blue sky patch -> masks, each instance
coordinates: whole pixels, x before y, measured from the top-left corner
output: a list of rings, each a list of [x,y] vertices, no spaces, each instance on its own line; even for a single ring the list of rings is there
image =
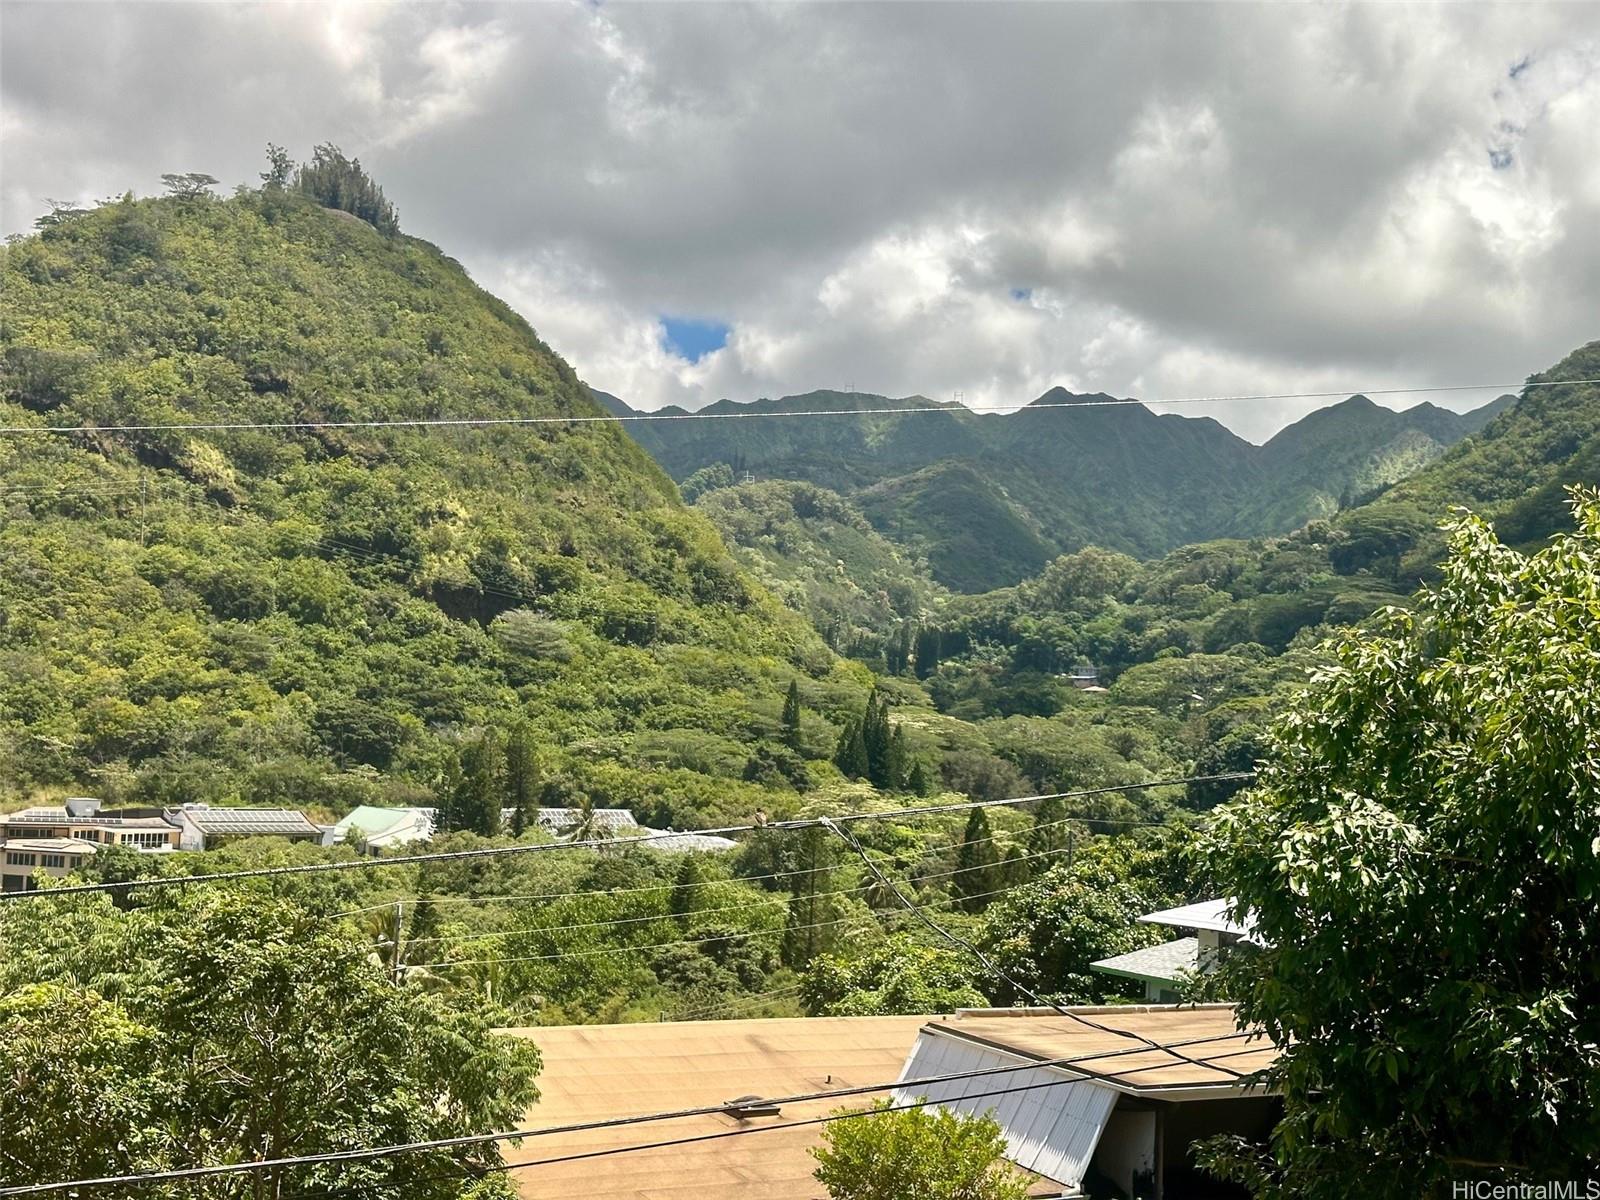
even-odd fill
[[[726,343],[731,327],[726,323],[710,320],[662,316],[660,320],[665,347],[672,353],[693,362],[697,362],[707,354],[723,347]]]
[[[1010,291],[1010,296],[1014,301],[1023,302],[1030,302],[1034,291],[1030,288],[1025,288],[1013,287]]]
[[[1514,158],[1513,151],[1508,147],[1499,147],[1488,150],[1491,167],[1496,170],[1503,170],[1508,168],[1513,164]]]

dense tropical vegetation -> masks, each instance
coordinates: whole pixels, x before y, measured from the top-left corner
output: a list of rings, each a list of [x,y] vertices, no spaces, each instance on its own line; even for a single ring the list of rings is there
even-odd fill
[[[493,854],[234,883],[0,902],[0,1080],[0,1160],[23,1181],[506,1126],[535,1093],[536,1055],[491,1026],[743,1016],[911,1013],[1017,1000],[1016,987],[1081,1004],[1136,995],[1087,964],[1162,940],[1140,913],[1227,891],[1259,915],[1274,947],[1217,981],[1296,1048],[1282,1067],[1290,1111],[1271,1164],[1219,1146],[1218,1167],[1288,1196],[1360,1158],[1424,1190],[1433,1180],[1400,1169],[1425,1136],[1450,1141],[1496,1105],[1440,1047],[1476,1045],[1518,1108],[1496,1153],[1517,1167],[1564,1168],[1593,1134],[1593,876],[1596,505],[1585,500],[1580,534],[1537,548],[1562,526],[1563,485],[1600,476],[1600,387],[1535,388],[1482,428],[1435,410],[1396,414],[1354,401],[1299,424],[1257,454],[1215,424],[1098,406],[991,420],[960,412],[802,422],[684,422],[684,440],[654,447],[679,486],[615,425],[586,420],[621,402],[587,390],[525,323],[434,247],[410,237],[360,163],[325,145],[303,166],[272,146],[261,186],[218,199],[210,175],[172,175],[167,197],[54,210],[0,259],[0,800],[6,807],[89,793],[118,805],[283,805],[329,821],[366,802],[432,807],[439,849]],[[247,841],[197,855],[102,851],[85,877],[102,881],[350,860],[364,850]],[[392,1185],[419,1197],[501,1194],[482,1147],[325,1172],[315,1186]],[[828,1186],[873,1188],[872,1156],[947,1135],[981,1157],[982,1129],[884,1117],[840,1123]],[[556,847],[539,808],[571,809],[579,841],[603,840],[605,808],[658,827],[737,826],[736,849],[683,853],[627,843]],[[873,871],[826,827],[776,828],[778,820],[847,812]],[[1141,456],[1173,489],[1160,504],[1123,486]],[[1600,343],[1591,343],[1543,378],[1600,378]],[[905,903],[990,955],[1010,978],[992,978]],[[1438,521],[1462,499],[1493,523],[1459,524],[1449,559]],[[1104,451],[1044,467],[1067,426]],[[1268,774],[1242,801],[1242,781],[1160,782],[1255,769]],[[258,1036],[268,1011],[298,1032],[293,1046]],[[1347,1030],[1377,1031],[1378,1057],[1353,1058]],[[491,416],[523,425],[368,427]],[[1438,911],[1482,911],[1473,929],[1437,928]],[[814,407],[858,407],[863,398],[834,392],[797,398]],[[316,1093],[328,1063],[352,1075],[349,1090]],[[741,482],[745,470],[777,464],[800,477]],[[1176,543],[1246,526],[1267,536]],[[1379,1136],[1397,1112],[1426,1132]],[[1032,474],[996,484],[1001,460]],[[1329,929],[1364,931],[1341,951]],[[982,452],[949,454],[953,432]],[[1213,495],[1216,463],[1237,477]],[[1331,962],[1349,986],[1322,989]],[[1027,806],[966,805],[1033,795]]]

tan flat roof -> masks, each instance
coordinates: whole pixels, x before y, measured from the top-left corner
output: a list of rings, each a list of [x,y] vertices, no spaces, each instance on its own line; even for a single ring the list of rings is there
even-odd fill
[[[538,1044],[545,1063],[538,1080],[543,1098],[527,1114],[525,1127],[554,1126],[610,1117],[717,1104],[746,1095],[770,1097],[894,1081],[929,1016],[765,1019],[594,1026],[559,1026],[512,1030]],[[826,1196],[812,1174],[817,1163],[807,1151],[822,1142],[822,1125],[781,1128],[787,1123],[870,1102],[875,1095],[786,1106],[778,1116],[740,1119],[722,1114],[531,1139],[504,1151],[507,1163],[516,1163],[730,1130],[766,1127],[772,1131],[512,1171],[511,1176],[525,1200],[817,1200]],[[1041,1181],[1038,1194],[1053,1195],[1058,1186]]]
[[[1074,1020],[1048,1009],[968,1010],[926,1023],[928,1031],[966,1039],[1033,1061],[1071,1058],[1079,1060],[1073,1068],[1118,1090],[1136,1094],[1172,1094],[1188,1088],[1198,1091],[1238,1085],[1237,1073],[1249,1073],[1271,1065],[1277,1058],[1277,1049],[1263,1037],[1248,1039],[1238,1034],[1232,1005],[1183,1006],[1109,1006],[1072,1009],[1086,1020]],[[1138,1036],[1174,1048],[1127,1053],[1140,1045]],[[1098,1030],[1084,1021],[1107,1027]]]

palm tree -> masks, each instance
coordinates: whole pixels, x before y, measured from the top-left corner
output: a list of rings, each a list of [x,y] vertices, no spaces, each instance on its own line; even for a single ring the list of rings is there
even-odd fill
[[[600,821],[592,796],[585,794],[578,801],[575,807],[576,819],[568,835],[568,841],[580,842],[600,840],[610,837],[613,831]]]

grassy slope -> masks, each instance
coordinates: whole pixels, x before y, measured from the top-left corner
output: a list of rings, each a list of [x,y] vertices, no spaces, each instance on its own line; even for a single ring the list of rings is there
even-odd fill
[[[836,664],[814,633],[738,569],[708,523],[684,508],[668,478],[615,426],[555,426],[467,432],[363,431],[29,435],[0,438],[0,663],[0,794],[57,786],[149,801],[197,799],[343,803],[424,792],[460,731],[526,716],[536,727],[549,774],[568,773],[600,797],[689,813],[751,804],[736,777],[748,747],[772,728],[788,679],[800,676],[809,703],[831,709],[858,695],[859,681]],[[598,412],[583,386],[519,318],[428,243],[384,239],[364,224],[289,198],[249,197],[222,202],[139,201],[103,208],[4,251],[4,425],[580,414]]]

